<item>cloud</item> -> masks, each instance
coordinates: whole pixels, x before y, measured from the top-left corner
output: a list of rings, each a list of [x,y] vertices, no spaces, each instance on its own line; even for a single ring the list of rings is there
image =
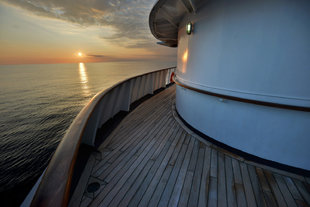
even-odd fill
[[[113,56],[109,56],[100,54],[87,54],[87,60],[91,62],[98,62],[113,61],[118,61],[118,58]]]
[[[148,15],[155,1],[156,0],[0,0],[1,1],[14,6],[22,8],[36,15],[57,19],[59,19],[84,26],[97,26],[102,28],[100,38],[112,40],[118,44],[122,44],[121,40],[125,39],[130,40],[123,44],[124,47],[133,48],[152,47],[156,41],[152,36],[149,30],[148,21]],[[103,28],[110,27],[115,31],[111,34],[109,31],[107,34]]]
[[[91,54],[86,55],[89,57],[98,58],[105,58],[108,56],[103,55]]]
[[[156,60],[160,59],[164,61],[174,61],[175,57],[176,58],[174,54],[172,54],[166,53],[168,54],[164,54],[164,56],[161,54],[155,54],[141,55],[137,55],[133,57],[119,57],[106,55],[98,54],[87,54],[87,61],[94,62],[111,62],[115,61],[119,62],[124,61],[128,62],[129,61],[139,61],[152,60]]]
[[[135,58],[126,58],[122,57],[110,56],[99,54],[87,54],[87,60],[93,62],[105,62],[110,61],[108,62],[115,61],[131,61],[142,60],[146,58],[133,57]]]

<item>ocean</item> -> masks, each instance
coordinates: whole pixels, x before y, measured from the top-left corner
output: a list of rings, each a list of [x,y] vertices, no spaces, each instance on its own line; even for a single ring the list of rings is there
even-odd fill
[[[18,206],[46,167],[57,146],[74,118],[95,94],[103,90],[124,79],[147,72],[169,67],[177,65],[173,62],[148,61],[146,62],[118,62],[96,63],[52,64],[20,65],[4,65],[0,66],[0,205]]]

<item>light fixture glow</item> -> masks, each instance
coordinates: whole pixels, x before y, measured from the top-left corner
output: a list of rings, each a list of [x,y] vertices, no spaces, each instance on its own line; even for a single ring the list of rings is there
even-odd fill
[[[193,26],[191,22],[190,22],[188,23],[187,23],[186,27],[186,31],[189,36],[192,32]]]
[[[182,59],[183,63],[187,63],[188,55],[188,51],[187,48],[183,55]]]
[[[184,53],[182,57],[182,72],[183,74],[186,73],[187,64],[188,58],[188,50],[187,48],[184,52]]]

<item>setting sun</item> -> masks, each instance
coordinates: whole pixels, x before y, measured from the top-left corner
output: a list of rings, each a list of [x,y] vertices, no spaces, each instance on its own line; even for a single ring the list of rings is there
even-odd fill
[[[78,56],[81,57],[83,56],[82,52],[78,52]]]

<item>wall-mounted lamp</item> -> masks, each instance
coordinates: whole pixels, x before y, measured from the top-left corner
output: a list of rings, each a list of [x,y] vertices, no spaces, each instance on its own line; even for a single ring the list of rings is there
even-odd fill
[[[193,24],[190,22],[186,24],[186,32],[189,36],[192,32],[193,28]]]

